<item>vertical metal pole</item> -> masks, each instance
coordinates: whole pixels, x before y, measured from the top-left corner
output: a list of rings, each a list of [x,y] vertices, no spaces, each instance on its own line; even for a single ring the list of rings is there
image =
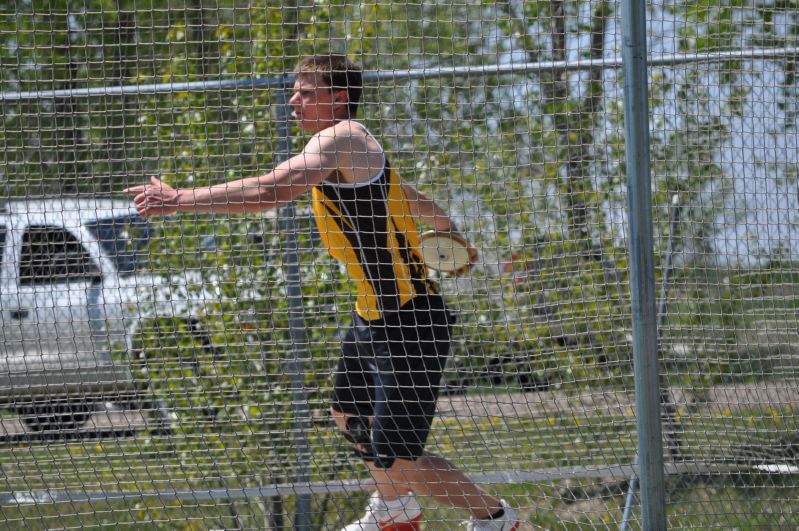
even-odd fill
[[[661,293],[657,316],[657,341],[659,346],[666,315],[670,288],[669,280],[674,267],[674,257],[680,214],[679,196],[674,194],[670,212],[669,235],[664,269],[661,281]],[[677,409],[668,392],[668,385],[665,381],[661,383],[660,393],[661,401],[668,427],[666,438],[669,443],[669,448],[672,458],[678,459],[682,456],[679,432],[679,426],[676,421]],[[623,531],[627,530],[634,498],[637,487],[637,475],[630,479],[621,525],[618,530]],[[632,465],[638,465],[638,455],[636,454]]]
[[[634,370],[637,411],[638,453],[643,530],[666,530],[662,437],[661,428],[655,289],[649,146],[649,123],[645,0],[622,0],[622,18],[625,127],[628,186],[631,294]]]
[[[294,442],[296,470],[295,481],[299,483],[307,483],[309,479],[308,467],[311,457],[308,435],[310,428],[310,416],[304,376],[305,370],[303,360],[309,357],[307,350],[309,344],[304,317],[300,272],[295,207],[293,203],[282,208],[279,214],[279,224],[282,235],[283,249],[283,263],[285,270],[291,344],[291,359],[287,366],[290,376],[293,393],[292,409],[294,420]],[[281,161],[291,157],[291,115],[288,103],[288,88],[284,86],[279,89],[276,100],[279,137],[279,157]],[[311,494],[297,495],[294,524],[293,529],[300,531],[311,531]]]

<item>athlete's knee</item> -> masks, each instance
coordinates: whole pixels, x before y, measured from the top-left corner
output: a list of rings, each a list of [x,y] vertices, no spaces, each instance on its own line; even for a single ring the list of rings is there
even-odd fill
[[[373,449],[371,434],[371,426],[368,418],[361,416],[353,416],[341,414],[335,421],[343,437],[352,444],[352,447],[356,455],[366,462],[373,462],[377,460]]]

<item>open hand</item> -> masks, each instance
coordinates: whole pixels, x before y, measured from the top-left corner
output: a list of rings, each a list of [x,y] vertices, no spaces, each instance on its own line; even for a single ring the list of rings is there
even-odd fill
[[[166,216],[178,212],[178,191],[157,178],[152,176],[149,184],[140,185],[124,189],[122,193],[126,195],[134,196],[133,201],[138,213],[143,217],[156,216]]]

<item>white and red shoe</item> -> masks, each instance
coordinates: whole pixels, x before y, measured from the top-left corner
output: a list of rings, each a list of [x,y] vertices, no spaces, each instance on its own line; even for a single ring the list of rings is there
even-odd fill
[[[422,517],[422,509],[414,494],[409,494],[388,502],[384,501],[376,491],[371,497],[365,513],[361,518],[345,527],[342,531],[418,531],[420,521]]]

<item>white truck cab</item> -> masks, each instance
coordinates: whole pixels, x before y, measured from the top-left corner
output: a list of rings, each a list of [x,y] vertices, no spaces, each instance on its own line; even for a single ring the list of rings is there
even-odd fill
[[[174,284],[139,270],[137,262],[150,234],[146,221],[138,217],[130,201],[83,197],[36,200],[15,200],[0,204],[0,407],[20,414],[30,430],[72,429],[85,422],[99,404],[138,393],[127,360],[112,359],[111,344],[125,344],[144,312],[151,316],[158,311],[151,308],[158,298],[153,289],[174,290]],[[187,319],[192,319],[189,308],[197,308],[197,304],[177,304],[175,293],[170,293],[165,306],[169,312],[184,312]]]

